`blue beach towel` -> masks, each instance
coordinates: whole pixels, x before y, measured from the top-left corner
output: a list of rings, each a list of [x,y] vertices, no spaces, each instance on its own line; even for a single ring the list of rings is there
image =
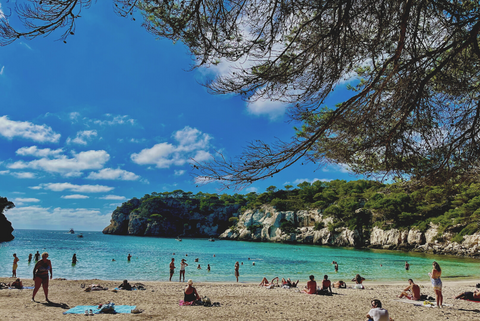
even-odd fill
[[[98,306],[89,306],[86,305],[82,306],[77,306],[70,309],[62,313],[65,314],[84,314],[86,309],[88,311],[91,309],[94,314],[98,314],[100,313],[100,309],[98,309]],[[114,310],[115,308],[115,313],[131,313],[131,309],[132,310],[136,308],[136,306],[124,305],[115,305]]]
[[[21,289],[19,289],[12,287],[14,288],[10,287],[8,288],[10,289],[14,289],[18,290],[27,289],[34,289],[34,286],[25,286]]]

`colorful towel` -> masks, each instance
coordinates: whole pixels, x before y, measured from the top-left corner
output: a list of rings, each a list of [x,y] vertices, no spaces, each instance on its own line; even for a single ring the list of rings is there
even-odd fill
[[[86,306],[77,306],[66,311],[62,313],[65,314],[84,314],[86,309],[88,311],[91,309],[94,314],[98,314],[100,313],[100,309],[96,306],[88,306],[84,305]],[[115,313],[131,313],[132,310],[136,308],[136,306],[124,305],[115,305]]]

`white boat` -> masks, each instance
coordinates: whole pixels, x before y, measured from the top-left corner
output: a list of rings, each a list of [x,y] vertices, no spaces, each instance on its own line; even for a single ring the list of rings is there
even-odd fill
[[[183,240],[179,237],[177,237],[176,240],[181,242]]]
[[[216,240],[213,238],[209,238],[208,241],[213,242]]]
[[[75,234],[74,230],[72,227],[69,231],[70,234]]]

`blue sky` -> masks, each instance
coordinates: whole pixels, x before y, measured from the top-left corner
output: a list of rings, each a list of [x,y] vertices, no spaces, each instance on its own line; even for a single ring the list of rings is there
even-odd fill
[[[200,84],[208,78],[225,71],[226,66],[188,71],[193,61],[184,46],[156,38],[141,27],[140,19],[133,21],[114,15],[111,1],[99,1],[78,18],[76,34],[68,38],[67,43],[58,40],[59,33],[30,41],[20,39],[0,50],[0,195],[14,202],[17,207],[4,213],[16,228],[101,230],[108,225],[112,211],[124,201],[150,193],[180,189],[193,192],[231,193],[231,190],[219,190],[220,185],[210,184],[196,187],[188,159],[206,160],[218,149],[229,157],[237,156],[247,144],[257,138],[271,143],[276,138],[287,140],[294,135],[293,127],[300,125],[288,121],[284,105],[266,101],[248,105],[236,96],[211,96]],[[306,180],[357,179],[343,168],[335,166],[319,169],[313,164],[297,164],[270,179],[254,183],[239,193],[262,192],[271,184],[281,189],[286,184],[295,185]],[[332,105],[345,99],[348,92],[338,89],[330,101]],[[6,11],[9,4],[0,0],[0,10]]]

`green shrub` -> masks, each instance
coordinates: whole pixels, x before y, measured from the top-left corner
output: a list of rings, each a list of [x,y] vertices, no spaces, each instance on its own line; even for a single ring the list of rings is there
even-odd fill
[[[325,223],[322,221],[318,222],[315,222],[315,225],[314,230],[317,231],[322,229],[325,228]]]
[[[254,224],[249,226],[248,225],[247,230],[248,230],[252,233],[255,233],[257,229],[261,228],[259,229],[263,228],[263,225],[261,224]]]
[[[287,234],[295,233],[296,231],[297,226],[292,222],[284,219],[282,219],[280,224],[280,228],[282,231],[283,232]]]

